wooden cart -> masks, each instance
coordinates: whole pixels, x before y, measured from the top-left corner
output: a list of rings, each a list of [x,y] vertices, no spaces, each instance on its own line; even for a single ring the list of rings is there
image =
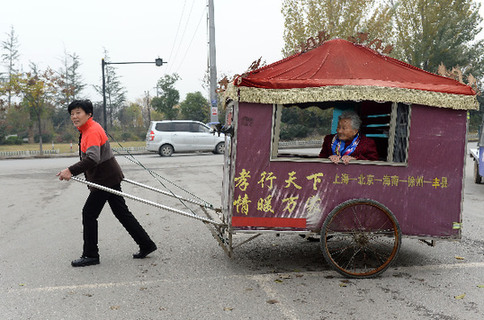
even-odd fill
[[[234,133],[226,145],[223,205],[230,251],[232,247],[232,235],[237,233],[294,232],[305,234],[319,234],[324,257],[335,270],[348,277],[370,277],[382,273],[397,256],[403,235],[432,242],[436,239],[457,239],[461,238],[463,187],[466,148],[467,110],[479,107],[472,88],[454,80],[429,73],[360,45],[340,39],[325,42],[317,47],[239,76],[227,90],[227,121]],[[321,139],[314,150],[301,149],[302,142],[288,149],[282,133],[292,120],[291,114],[308,112],[304,121],[310,123],[319,113],[332,117],[332,123],[321,129],[321,134],[334,132],[338,114],[349,109],[358,112],[363,122],[361,132],[375,140],[380,157],[378,161],[353,161],[346,165],[336,165],[318,156]]]

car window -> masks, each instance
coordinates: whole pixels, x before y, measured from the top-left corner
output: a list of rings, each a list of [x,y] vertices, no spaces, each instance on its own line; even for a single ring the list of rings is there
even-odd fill
[[[190,123],[188,122],[175,122],[174,125],[174,131],[188,132],[192,131],[190,129]]]
[[[205,126],[201,124],[197,123],[193,123],[192,126],[192,132],[209,132],[209,128],[208,128]]]
[[[172,131],[171,128],[171,122],[163,122],[161,123],[156,123],[155,129],[158,131]]]

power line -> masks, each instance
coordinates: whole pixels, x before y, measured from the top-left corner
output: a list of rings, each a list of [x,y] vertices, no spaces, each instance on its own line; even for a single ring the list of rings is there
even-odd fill
[[[175,46],[177,40],[180,27],[183,17],[185,9],[186,4],[186,0],[185,0],[183,6],[181,15],[179,20],[177,29],[175,37],[173,41],[173,43],[169,56],[168,61],[173,61],[171,60],[173,52]],[[169,69],[170,69],[169,65],[168,68]]]
[[[178,43],[177,49],[175,50],[175,54],[172,60],[172,61],[176,61],[176,57],[178,56],[178,53],[182,44],[190,19],[193,8],[195,1],[196,0],[193,0],[189,11],[188,16],[184,25],[182,35]],[[171,68],[168,69],[169,73],[171,73]],[[171,65],[173,65],[172,63]]]
[[[206,7],[205,9],[201,15],[198,23],[197,26],[194,31],[191,39],[186,49],[182,59],[178,66],[175,70],[175,74],[179,69],[183,64],[188,53],[192,43],[196,35],[204,16],[206,15]]]

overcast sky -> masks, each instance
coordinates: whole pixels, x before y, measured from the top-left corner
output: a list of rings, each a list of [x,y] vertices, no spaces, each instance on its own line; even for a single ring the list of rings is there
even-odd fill
[[[59,71],[66,52],[78,54],[81,61],[80,73],[88,87],[83,94],[94,101],[102,101],[101,97],[90,87],[101,84],[101,59],[106,48],[112,62],[151,61],[159,57],[169,62],[161,67],[149,64],[117,65],[117,73],[128,93],[128,100],[133,101],[144,96],[148,89],[152,97],[156,92],[155,87],[157,80],[165,74],[178,73],[181,77],[176,86],[183,100],[188,92],[200,91],[208,98],[208,93],[201,85],[207,66],[208,53],[207,0],[141,0],[137,1],[107,0],[86,0],[82,1],[60,0],[3,0],[0,10],[0,40],[5,41],[12,25],[17,35],[20,47],[21,63],[25,72],[29,69],[29,61],[44,69],[48,66]],[[232,75],[246,71],[252,62],[260,57],[269,64],[281,59],[283,24],[281,9],[282,0],[215,0],[216,57],[218,74]],[[5,71],[4,66],[0,66],[0,72]]]
[[[29,70],[29,62],[35,62],[42,70],[49,66],[55,70],[60,70],[65,52],[78,54],[82,64],[80,71],[86,84],[90,87],[101,84],[101,59],[106,48],[112,62],[153,61],[158,57],[168,62],[161,67],[148,64],[121,65],[117,66],[117,73],[128,93],[128,100],[133,101],[145,95],[147,90],[154,96],[157,80],[165,74],[178,73],[181,78],[176,85],[183,101],[187,92],[201,91],[208,98],[208,93],[201,85],[207,66],[208,53],[207,0],[142,0],[138,1],[92,0],[77,1],[63,0],[16,0],[2,2],[0,9],[0,40],[5,41],[12,25],[18,37],[21,62],[24,71]],[[262,56],[268,63],[281,59],[283,23],[280,0],[215,0],[216,56],[218,74],[232,74],[245,72],[252,62]],[[83,93],[94,101],[101,101],[102,97],[90,88]],[[0,72],[7,70],[2,64]]]

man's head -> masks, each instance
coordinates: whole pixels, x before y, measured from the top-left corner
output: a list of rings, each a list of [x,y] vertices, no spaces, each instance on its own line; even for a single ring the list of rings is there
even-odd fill
[[[83,110],[86,114],[90,114],[91,118],[93,114],[93,106],[91,101],[89,100],[74,100],[69,104],[68,109],[69,114],[71,114],[73,109],[79,108]]]

